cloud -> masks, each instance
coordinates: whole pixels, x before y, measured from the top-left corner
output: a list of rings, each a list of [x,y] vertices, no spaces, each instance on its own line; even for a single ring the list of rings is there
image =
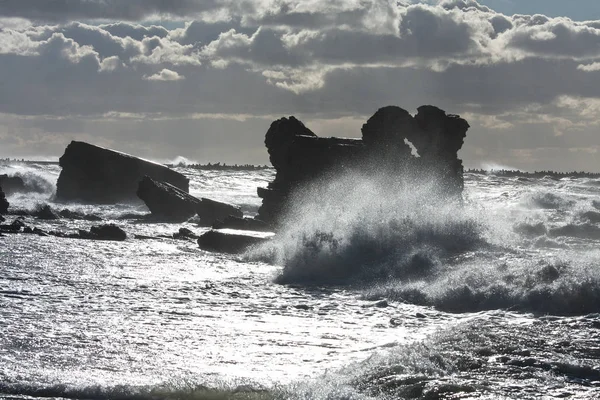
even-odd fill
[[[56,133],[62,119],[102,119],[109,115],[124,132],[131,121],[162,119],[164,126],[178,126],[173,120],[214,113],[223,116],[251,115],[258,121],[292,113],[317,122],[333,134],[336,127],[344,131],[342,135],[359,135],[359,131],[346,133],[349,118],[363,120],[384,104],[397,104],[414,112],[419,105],[434,103],[451,112],[469,115],[475,129],[485,133],[468,140],[465,152],[474,159],[494,151],[518,165],[525,149],[535,156],[537,143],[548,149],[590,147],[600,115],[600,21],[579,22],[540,15],[503,15],[473,0],[449,0],[411,4],[385,0],[345,0],[293,2],[289,0],[195,1],[191,0],[165,1],[68,0],[29,2],[9,0],[0,3],[0,114],[16,116],[15,131],[29,129],[21,118],[38,119],[36,130]],[[84,134],[101,122],[90,122],[76,128]],[[222,118],[203,125],[215,127],[227,118]],[[100,135],[101,128],[93,128],[94,135]],[[251,126],[263,129],[259,122]]]
[[[185,77],[181,75],[180,75],[175,71],[170,70],[165,68],[158,73],[144,78],[145,79],[153,81],[176,81],[185,79]]]

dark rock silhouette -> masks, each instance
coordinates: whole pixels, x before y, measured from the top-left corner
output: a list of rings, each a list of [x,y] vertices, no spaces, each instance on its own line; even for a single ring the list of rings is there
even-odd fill
[[[0,215],[5,214],[7,214],[9,206],[9,202],[8,202],[1,186],[0,187]]]
[[[227,203],[213,200],[206,198],[201,198],[201,202],[195,210],[200,218],[200,222],[204,225],[209,226],[213,225],[217,221],[224,220],[231,216],[235,217],[242,218],[243,214],[240,207]]]
[[[213,229],[234,229],[239,230],[262,231],[270,231],[272,230],[266,222],[253,218],[242,218],[234,216],[230,216],[222,220],[216,221],[212,226]]]
[[[9,176],[6,174],[2,174],[0,177],[0,186],[3,188],[5,195],[8,195],[19,192],[23,192],[27,191],[25,183],[21,177],[15,176]]]
[[[266,135],[265,142],[272,164],[276,170],[276,177],[266,188],[258,188],[258,194],[263,200],[257,218],[277,226],[289,206],[289,198],[293,191],[314,180],[335,177],[337,173],[354,170],[369,174],[385,173],[392,177],[404,177],[416,180],[437,180],[441,196],[451,199],[461,199],[464,185],[462,163],[457,154],[463,144],[469,124],[459,116],[448,114],[435,106],[421,106],[414,117],[404,109],[396,106],[389,106],[379,109],[362,127],[362,139],[319,138],[294,117],[283,118],[272,123]],[[412,145],[418,154],[414,155]]]
[[[56,220],[60,218],[49,205],[45,204],[40,206],[32,213],[32,217],[33,215],[39,219],[48,220]]]
[[[209,251],[236,254],[244,251],[251,246],[263,243],[269,240],[269,237],[244,234],[233,233],[216,230],[210,230],[199,237],[197,242],[201,249]]]
[[[199,237],[194,232],[187,228],[181,227],[183,228],[180,228],[178,232],[177,232],[172,235],[173,239],[198,239]]]
[[[199,199],[165,182],[160,182],[149,177],[145,177],[140,181],[137,193],[139,198],[144,201],[154,217],[172,220],[185,220],[197,214],[200,218],[200,222],[204,225],[209,226],[219,220],[223,220],[230,216],[242,217],[242,212],[239,207],[229,204],[205,198]]]
[[[195,215],[197,207],[200,206],[201,201],[188,193],[168,183],[155,180],[146,175],[139,183],[137,193],[138,197],[144,202],[154,216],[172,220],[185,220]]]
[[[189,192],[189,180],[181,174],[163,165],[142,159],[123,153],[103,148],[83,142],[73,141],[67,147],[64,154],[59,161],[62,171],[58,179],[56,197],[59,201],[79,201],[87,203],[109,203],[139,201],[136,195],[139,181],[146,175],[154,179],[171,184],[185,192]]]
[[[102,221],[101,217],[94,214],[85,214],[81,212],[75,211],[70,210],[65,208],[66,209],[62,209],[59,213],[59,216],[63,218],[77,220],[98,221]]]
[[[92,226],[89,231],[79,230],[78,234],[72,235],[67,237],[97,240],[103,240],[122,241],[126,240],[127,236],[126,234],[121,228],[114,224],[104,224],[106,225]]]

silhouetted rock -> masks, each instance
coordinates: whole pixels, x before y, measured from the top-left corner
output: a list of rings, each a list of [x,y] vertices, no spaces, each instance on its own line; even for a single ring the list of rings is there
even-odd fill
[[[60,218],[52,209],[49,205],[45,204],[40,206],[32,213],[32,217],[33,215],[39,219],[50,220],[56,220]]]
[[[7,214],[9,206],[9,202],[8,202],[1,186],[0,187],[0,215],[5,214]]]
[[[241,253],[251,246],[266,242],[271,239],[269,237],[254,235],[215,230],[211,230],[200,236],[197,241],[200,248],[204,250],[225,253]]]
[[[260,231],[264,231],[269,232],[272,230],[266,222],[253,218],[242,218],[234,216],[230,216],[221,221],[216,221],[212,226],[213,229],[234,229],[241,230]]]
[[[22,219],[20,218],[16,218],[18,219],[13,220],[13,222],[7,225],[0,225],[0,232],[7,233],[17,233],[21,232],[22,229],[26,227],[26,226]]]
[[[142,199],[151,212],[153,216],[173,220],[184,220],[189,218],[196,214],[197,209],[200,205],[201,201],[182,190],[168,183],[157,181],[147,176],[139,182],[137,194],[140,199]]]
[[[197,235],[189,229],[187,228],[183,228],[183,227],[179,229],[179,231],[173,234],[173,238],[176,239],[198,239],[198,235]]]
[[[0,177],[0,187],[2,187],[5,194],[8,195],[19,192],[26,192],[26,187],[25,183],[21,177],[13,176],[9,176],[6,174],[2,174]]]
[[[421,106],[414,117],[405,110],[395,106],[389,106],[379,109],[362,127],[362,139],[319,138],[294,117],[283,118],[272,123],[266,135],[265,141],[272,165],[276,168],[276,177],[266,188],[258,188],[258,194],[263,200],[257,218],[277,226],[280,218],[287,210],[291,193],[305,184],[318,179],[329,179],[344,171],[357,170],[364,174],[383,174],[407,181],[436,180],[440,197],[451,199],[461,199],[463,188],[463,165],[457,154],[462,146],[469,126],[467,122],[458,116],[446,114],[443,110],[433,106]],[[418,154],[413,154],[412,145]]]
[[[62,171],[58,179],[56,197],[60,201],[80,201],[88,203],[113,203],[125,201],[138,201],[136,194],[139,182],[144,176],[148,176],[159,181],[169,183],[187,193],[189,189],[189,180],[181,174],[163,165],[142,159],[123,153],[92,145],[84,142],[72,141],[67,147],[64,154],[59,160]]]
[[[242,218],[243,214],[240,207],[227,203],[213,200],[206,198],[201,198],[201,202],[195,210],[200,218],[200,221],[203,225],[210,226],[219,220],[223,220],[231,216]]]
[[[79,230],[79,233],[71,237],[79,238],[84,239],[101,240],[124,241],[127,237],[126,233],[119,227],[114,224],[104,224],[106,225],[92,226],[89,231]]]

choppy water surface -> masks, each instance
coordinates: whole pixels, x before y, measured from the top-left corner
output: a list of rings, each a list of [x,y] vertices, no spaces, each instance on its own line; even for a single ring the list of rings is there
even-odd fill
[[[11,398],[275,398],[332,399],[385,398],[600,398],[600,181],[591,179],[530,179],[467,175],[464,208],[436,203],[426,185],[409,191],[351,177],[319,190],[319,196],[303,196],[285,228],[272,243],[240,257],[201,251],[194,241],[168,239],[136,240],[133,235],[169,235],[184,226],[200,234],[204,229],[192,221],[182,224],[149,223],[118,218],[124,214],[147,212],[139,205],[96,206],[52,203],[49,199],[60,168],[52,165],[0,167],[0,173],[25,176],[40,187],[39,193],[8,197],[14,208],[33,209],[40,203],[100,215],[105,221],[119,224],[130,236],[125,242],[86,241],[19,234],[0,237],[0,397]],[[181,167],[180,171],[190,177],[192,194],[240,204],[247,215],[254,215],[260,204],[255,192],[272,178],[272,171],[199,171]],[[92,222],[71,220],[41,221],[27,216],[26,223],[47,230],[71,231],[90,227]]]

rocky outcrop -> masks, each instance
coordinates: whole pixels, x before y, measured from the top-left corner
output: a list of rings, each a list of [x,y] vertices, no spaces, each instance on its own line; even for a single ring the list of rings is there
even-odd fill
[[[0,215],[5,214],[7,214],[9,206],[9,202],[8,202],[1,186],[0,187]]]
[[[213,200],[206,198],[199,199],[167,183],[157,181],[149,177],[145,177],[140,181],[137,193],[139,198],[143,200],[151,212],[153,217],[174,220],[185,220],[197,214],[200,218],[200,222],[204,225],[209,226],[217,221],[226,219],[227,217],[232,216],[241,218],[243,215],[241,209],[234,205]]]
[[[316,179],[327,179],[341,172],[356,169],[367,174],[387,174],[392,177],[409,178],[416,180],[437,180],[440,196],[452,199],[461,199],[463,187],[463,165],[457,154],[462,146],[469,126],[467,122],[458,116],[448,114],[435,106],[421,106],[414,117],[404,109],[396,106],[389,106],[379,109],[362,127],[362,139],[319,138],[294,117],[283,118],[272,123],[266,135],[265,141],[271,162],[276,170],[276,177],[266,188],[258,188],[258,194],[263,200],[257,218],[276,226],[290,204],[289,198],[293,191]]]
[[[83,142],[73,141],[67,147],[64,154],[59,160],[62,171],[58,179],[56,197],[59,201],[80,201],[86,203],[100,203],[135,202],[139,201],[136,195],[139,181],[145,176],[173,185],[185,192],[189,192],[189,180],[181,174],[163,165],[142,159],[123,153],[103,148]]]
[[[245,234],[216,230],[210,230],[199,237],[197,242],[201,249],[209,251],[234,254],[243,252],[252,246],[260,244],[270,240],[270,236],[266,235],[261,235],[246,233]]]
[[[185,220],[195,215],[197,209],[200,205],[201,201],[188,193],[168,183],[155,180],[146,175],[139,183],[137,193],[138,197],[144,202],[151,212],[154,217],[172,220]]]
[[[196,211],[200,218],[200,222],[204,225],[209,226],[213,225],[215,222],[224,220],[231,216],[239,218],[244,217],[240,207],[231,204],[217,201],[206,198],[201,198],[201,203],[197,206]]]
[[[27,191],[25,183],[21,177],[13,176],[9,176],[6,174],[2,174],[0,177],[0,185],[3,189],[5,194],[8,195],[19,192],[23,192]]]

